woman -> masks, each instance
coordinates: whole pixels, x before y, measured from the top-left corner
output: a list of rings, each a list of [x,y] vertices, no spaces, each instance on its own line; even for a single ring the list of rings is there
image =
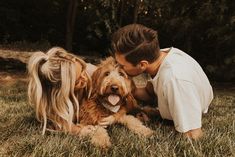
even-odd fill
[[[88,134],[96,128],[93,126],[85,126],[79,125],[79,105],[84,98],[88,98],[90,94],[91,88],[91,80],[86,68],[86,63],[81,59],[72,54],[68,53],[63,49],[58,47],[55,47],[50,49],[47,53],[39,52],[34,53],[30,58],[28,64],[29,82],[28,91],[29,101],[31,105],[35,108],[36,116],[38,121],[42,122],[43,126],[43,135],[48,127],[53,128],[53,129],[72,133],[81,135],[84,134]],[[96,69],[89,64],[88,63],[90,69],[90,73]]]

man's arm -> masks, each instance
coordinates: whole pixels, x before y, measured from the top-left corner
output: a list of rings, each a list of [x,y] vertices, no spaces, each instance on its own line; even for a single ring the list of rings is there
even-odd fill
[[[196,139],[194,140],[198,139],[203,136],[203,132],[202,132],[201,128],[197,128],[199,129],[195,129],[185,132],[184,134],[185,136],[191,138],[192,139]]]
[[[137,86],[133,91],[133,95],[136,99],[147,102],[155,103],[156,97],[156,95],[155,95],[152,83],[148,82],[146,86],[141,88],[137,88]]]
[[[177,131],[182,133],[186,136],[193,139],[197,139],[201,137],[202,136],[201,123],[201,119],[202,113],[201,109],[200,98],[194,85],[190,82],[182,80],[177,79],[173,79],[167,83],[164,93],[167,99],[169,106],[169,111],[171,115],[174,122],[175,127]]]

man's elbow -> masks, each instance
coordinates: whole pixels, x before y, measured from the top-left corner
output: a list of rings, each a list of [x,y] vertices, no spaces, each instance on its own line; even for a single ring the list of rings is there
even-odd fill
[[[202,137],[203,136],[203,132],[202,132],[201,128],[196,129],[190,130],[184,133],[185,136],[190,138],[191,139],[197,140],[198,139]]]

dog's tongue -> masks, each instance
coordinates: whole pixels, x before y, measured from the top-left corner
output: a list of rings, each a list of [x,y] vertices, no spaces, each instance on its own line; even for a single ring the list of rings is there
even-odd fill
[[[113,105],[115,105],[120,101],[120,97],[117,95],[109,95],[108,97],[108,101]]]

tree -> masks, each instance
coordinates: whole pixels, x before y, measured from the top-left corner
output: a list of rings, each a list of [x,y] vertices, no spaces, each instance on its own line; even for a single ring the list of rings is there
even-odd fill
[[[137,23],[138,19],[138,13],[140,2],[140,0],[135,0],[134,9],[133,19],[133,23]]]
[[[72,50],[73,37],[74,33],[75,21],[76,20],[77,8],[78,3],[77,0],[69,0],[69,2],[67,14],[66,30],[66,49],[68,50]]]

